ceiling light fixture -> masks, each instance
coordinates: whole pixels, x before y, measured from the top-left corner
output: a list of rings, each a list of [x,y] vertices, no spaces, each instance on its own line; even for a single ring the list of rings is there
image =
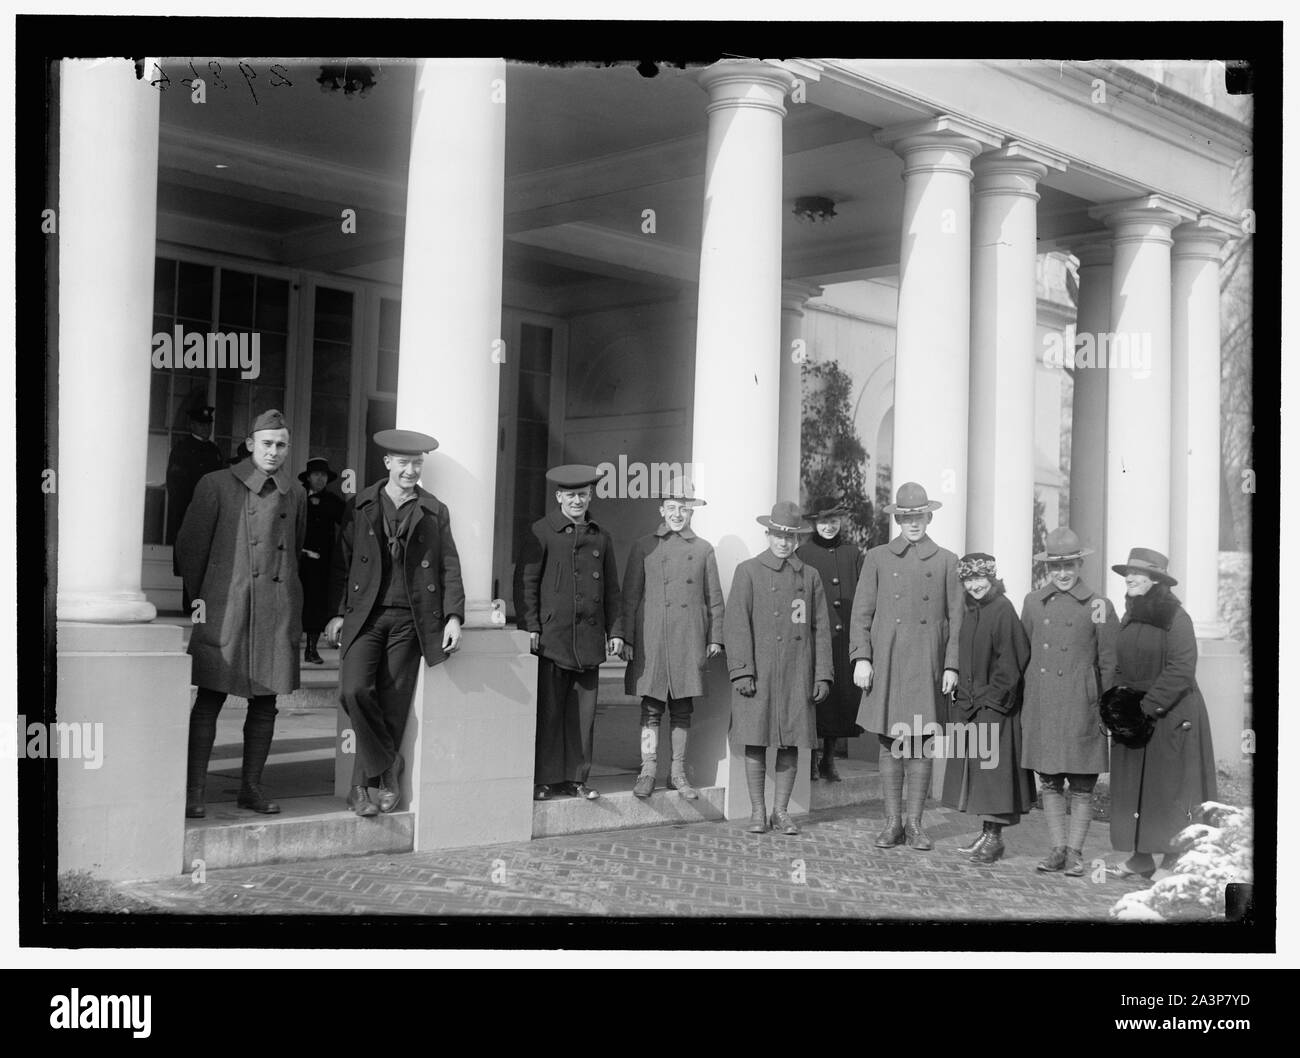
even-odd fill
[[[828,222],[837,215],[834,207],[835,203],[829,198],[822,196],[806,196],[796,198],[792,212],[801,221],[812,223],[820,221],[824,223]]]

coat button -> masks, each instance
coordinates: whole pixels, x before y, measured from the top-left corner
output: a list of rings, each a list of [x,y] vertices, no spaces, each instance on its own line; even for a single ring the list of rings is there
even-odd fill
[[[932,572],[928,571],[926,573],[927,578],[928,577],[932,577]]]
[[[600,553],[599,550],[593,550],[592,555],[593,553],[593,557],[599,557]]]
[[[1044,643],[1044,649],[1050,649],[1050,644],[1048,643]]]
[[[277,549],[282,551],[285,550],[285,545],[282,543],[277,546]]]
[[[923,601],[929,601],[930,599],[929,595],[924,595],[923,597]]]
[[[286,518],[288,514],[284,513],[282,513],[278,516],[282,519]]]
[[[896,618],[896,623],[901,623],[901,618]]]
[[[841,600],[835,599],[833,602],[833,606],[837,608],[841,606]]]
[[[1060,649],[1064,652],[1068,650],[1068,645],[1062,645]]]
[[[838,577],[833,577],[831,582],[833,585],[837,585],[841,582],[840,581]]]
[[[1050,618],[1044,618],[1043,622],[1045,625],[1050,624]]]
[[[353,608],[352,606],[347,606],[345,610],[345,612],[349,613],[352,612]]]
[[[252,576],[256,578],[257,577],[259,576],[259,571],[255,570],[252,571]]]
[[[687,608],[689,604],[685,603],[681,603],[681,608]]]
[[[1047,670],[1046,670],[1045,666],[1044,668],[1040,668],[1040,673],[1045,674]]]
[[[896,571],[892,573],[894,577],[896,577],[900,574]]]
[[[353,591],[358,591],[359,589],[359,584],[354,584],[352,588]]]
[[[362,555],[359,560],[363,563],[367,563],[368,561],[368,556]]]
[[[925,624],[927,623],[927,619],[923,618],[919,620],[921,624]]]
[[[686,583],[689,584],[693,584],[693,579],[689,578],[687,578]]]
[[[842,631],[843,627],[842,625],[836,625],[835,627],[835,631],[837,632]]]
[[[597,571],[592,573],[593,580],[594,579],[599,579],[601,574]]]
[[[895,593],[895,599],[899,599],[901,598],[901,594],[897,593]]]
[[[428,560],[421,560],[421,568],[428,568],[430,564]]]
[[[780,642],[784,638],[780,635],[776,635],[776,641]]]
[[[798,641],[802,639],[802,635],[795,635],[797,636],[793,636],[794,640]]]
[[[437,591],[436,585],[431,584],[427,586],[427,591],[432,593]]]
[[[1063,670],[1058,670],[1058,677],[1063,677],[1064,673],[1063,674]]]
[[[566,534],[568,534],[572,533],[573,529],[574,528],[570,525],[571,526],[566,526],[565,530]]]
[[[256,539],[254,539],[250,541],[250,545],[253,546],[257,546],[260,542]]]
[[[375,534],[372,528],[368,530],[368,535],[370,536],[374,536]]]
[[[1073,623],[1073,621],[1071,620],[1067,620],[1066,623],[1067,627],[1072,627]]]
[[[278,576],[274,577],[273,578],[273,582],[280,583],[282,579]]]

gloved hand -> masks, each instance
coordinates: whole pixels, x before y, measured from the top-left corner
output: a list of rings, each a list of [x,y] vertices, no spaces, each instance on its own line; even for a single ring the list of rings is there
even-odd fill
[[[1166,714],[1167,710],[1149,703],[1146,695],[1144,695],[1139,704],[1145,715],[1155,719],[1160,719]]]
[[[817,681],[813,690],[812,699],[815,704],[819,704],[826,700],[829,696],[832,684],[828,681]]]
[[[756,693],[756,683],[754,677],[747,676],[734,681],[737,690],[743,697],[750,698],[754,697]]]

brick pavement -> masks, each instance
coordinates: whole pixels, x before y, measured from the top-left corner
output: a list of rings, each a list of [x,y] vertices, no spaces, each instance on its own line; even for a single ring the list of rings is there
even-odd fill
[[[972,865],[957,850],[979,827],[956,811],[931,807],[925,825],[937,845],[931,853],[873,848],[880,821],[880,803],[820,812],[800,820],[804,832],[798,837],[747,834],[742,822],[709,822],[555,838],[486,847],[394,855],[389,854],[209,871],[200,885],[185,874],[166,880],[125,884],[122,889],[164,911],[189,914],[502,915],[729,917],[733,916],[956,920],[1107,920],[1109,907],[1124,893],[1145,884],[1039,874],[1033,869],[1047,843],[1041,811],[1006,832],[1008,856],[989,868]],[[1113,860],[1106,824],[1093,824],[1084,858]]]

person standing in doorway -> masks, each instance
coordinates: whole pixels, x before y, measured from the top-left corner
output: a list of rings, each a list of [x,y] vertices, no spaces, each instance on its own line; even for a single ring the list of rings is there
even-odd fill
[[[297,476],[307,490],[307,525],[306,536],[300,556],[299,569],[303,590],[303,625],[306,642],[304,661],[315,664],[324,663],[317,650],[318,640],[333,612],[329,595],[330,568],[337,528],[342,518],[345,505],[341,497],[327,490],[327,485],[338,477],[325,458],[309,459],[305,470]]]

